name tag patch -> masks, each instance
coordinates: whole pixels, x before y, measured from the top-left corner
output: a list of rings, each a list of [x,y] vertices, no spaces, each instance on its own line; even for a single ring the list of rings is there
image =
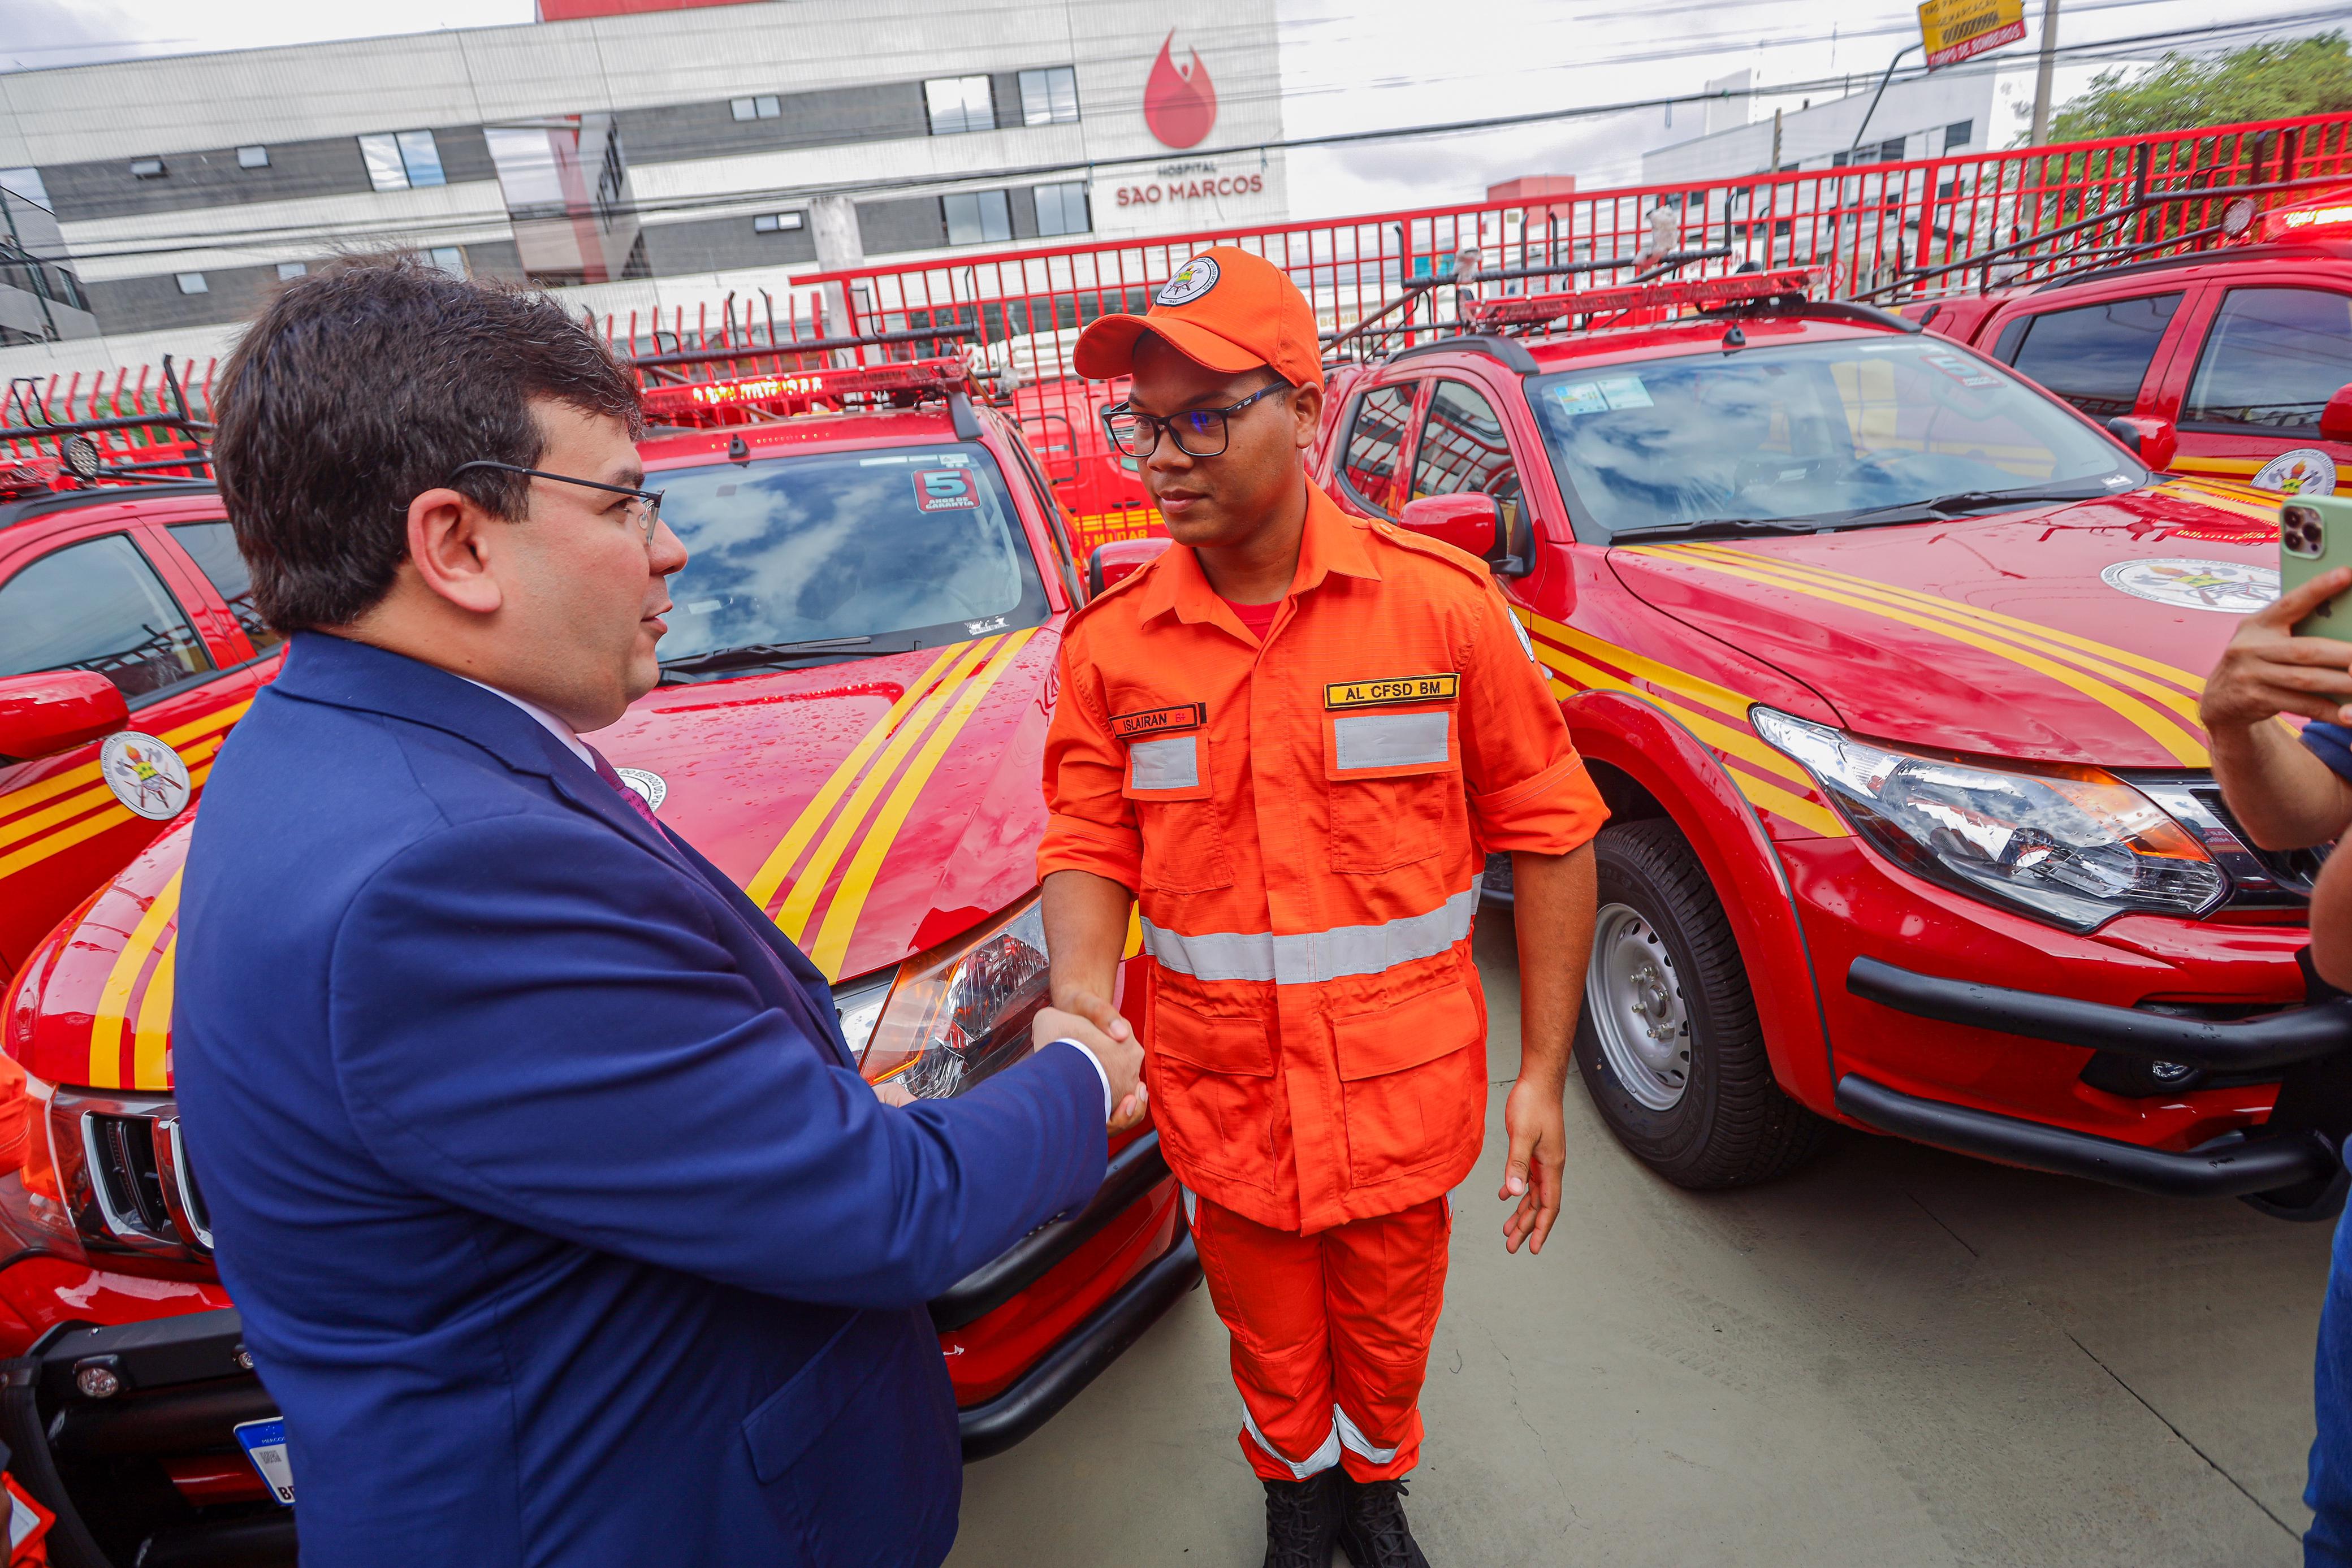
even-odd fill
[[[1205,705],[1193,703],[1111,716],[1113,733],[1120,739],[1129,740],[1156,735],[1176,733],[1199,728],[1205,721]]]
[[[1199,789],[1201,781],[1197,736],[1185,736],[1137,742],[1129,747],[1131,787],[1138,791],[1162,791]]]
[[[1388,679],[1328,684],[1326,689],[1327,710],[1453,700],[1458,696],[1459,675],[1455,672]]]

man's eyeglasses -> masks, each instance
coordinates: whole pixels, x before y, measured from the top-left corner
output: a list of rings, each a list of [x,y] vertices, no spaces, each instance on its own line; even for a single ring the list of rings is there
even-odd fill
[[[1102,411],[1102,420],[1112,442],[1125,455],[1146,459],[1155,451],[1163,430],[1171,434],[1179,451],[1194,457],[1220,456],[1227,448],[1229,418],[1267,396],[1291,390],[1291,384],[1280,380],[1228,406],[1186,412],[1164,418],[1135,411],[1123,402]]]
[[[485,469],[547,479],[635,498],[637,504],[626,509],[629,522],[649,544],[659,521],[659,510],[664,492],[626,487],[490,460],[478,460],[463,464],[451,472],[445,483],[452,483],[460,476],[471,470]]]

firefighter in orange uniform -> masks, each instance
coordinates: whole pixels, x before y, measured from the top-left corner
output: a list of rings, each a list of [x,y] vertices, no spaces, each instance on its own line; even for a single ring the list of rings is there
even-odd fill
[[[1105,413],[1114,442],[1135,458],[1177,544],[1077,615],[1067,629],[1044,777],[1051,820],[1039,855],[1055,1002],[1123,1030],[1108,1001],[1136,899],[1147,952],[1147,1088],[1168,1160],[1178,1175],[1244,1405],[1241,1447],[1267,1490],[1267,1568],[1328,1568],[1336,1539],[1358,1568],[1427,1568],[1401,1503],[1423,1435],[1417,1403],[1443,1291],[1452,1214],[1447,1197],[1478,1158],[1486,1104],[1486,1010],[1468,942],[1486,852],[1512,852],[1523,997],[1520,1074],[1506,1103],[1505,1246],[1539,1250],[1558,1211],[1570,1044],[1594,915],[1590,840],[1606,815],[1517,622],[1482,561],[1392,526],[1349,517],[1307,480],[1299,454],[1315,437],[1324,391],[1314,314],[1287,277],[1258,256],[1220,246],[1197,255],[1158,293],[1149,315],[1103,317],[1080,337],[1076,365],[1089,379],[1133,374],[1129,399]]]

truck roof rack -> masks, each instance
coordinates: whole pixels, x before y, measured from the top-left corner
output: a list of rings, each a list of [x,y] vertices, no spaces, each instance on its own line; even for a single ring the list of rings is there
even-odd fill
[[[13,377],[0,403],[0,498],[102,486],[148,485],[207,479],[211,460],[206,438],[214,432],[214,424],[192,417],[169,354],[163,359],[163,383],[172,407],[156,413],[60,421],[49,418],[35,376]],[[109,452],[93,435],[112,432],[159,428],[175,432],[185,441],[130,448],[131,452],[164,452],[163,456],[108,462]],[[55,456],[41,455],[42,443],[53,445]],[[31,457],[12,455],[25,445],[33,449]]]
[[[943,356],[877,364],[772,371],[717,381],[658,385],[643,391],[642,401],[649,422],[677,429],[709,429],[782,420],[811,413],[844,412],[853,407],[912,407],[928,401],[945,400],[950,405],[959,435],[968,439],[979,433],[969,406],[976,384],[971,368],[961,357]]]

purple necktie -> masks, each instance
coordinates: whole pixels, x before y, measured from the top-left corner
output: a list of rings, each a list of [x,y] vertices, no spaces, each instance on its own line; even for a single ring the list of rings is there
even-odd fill
[[[582,745],[592,759],[597,775],[622,798],[659,835],[662,830],[654,811],[645,800],[622,779],[603,754],[583,741]]]

